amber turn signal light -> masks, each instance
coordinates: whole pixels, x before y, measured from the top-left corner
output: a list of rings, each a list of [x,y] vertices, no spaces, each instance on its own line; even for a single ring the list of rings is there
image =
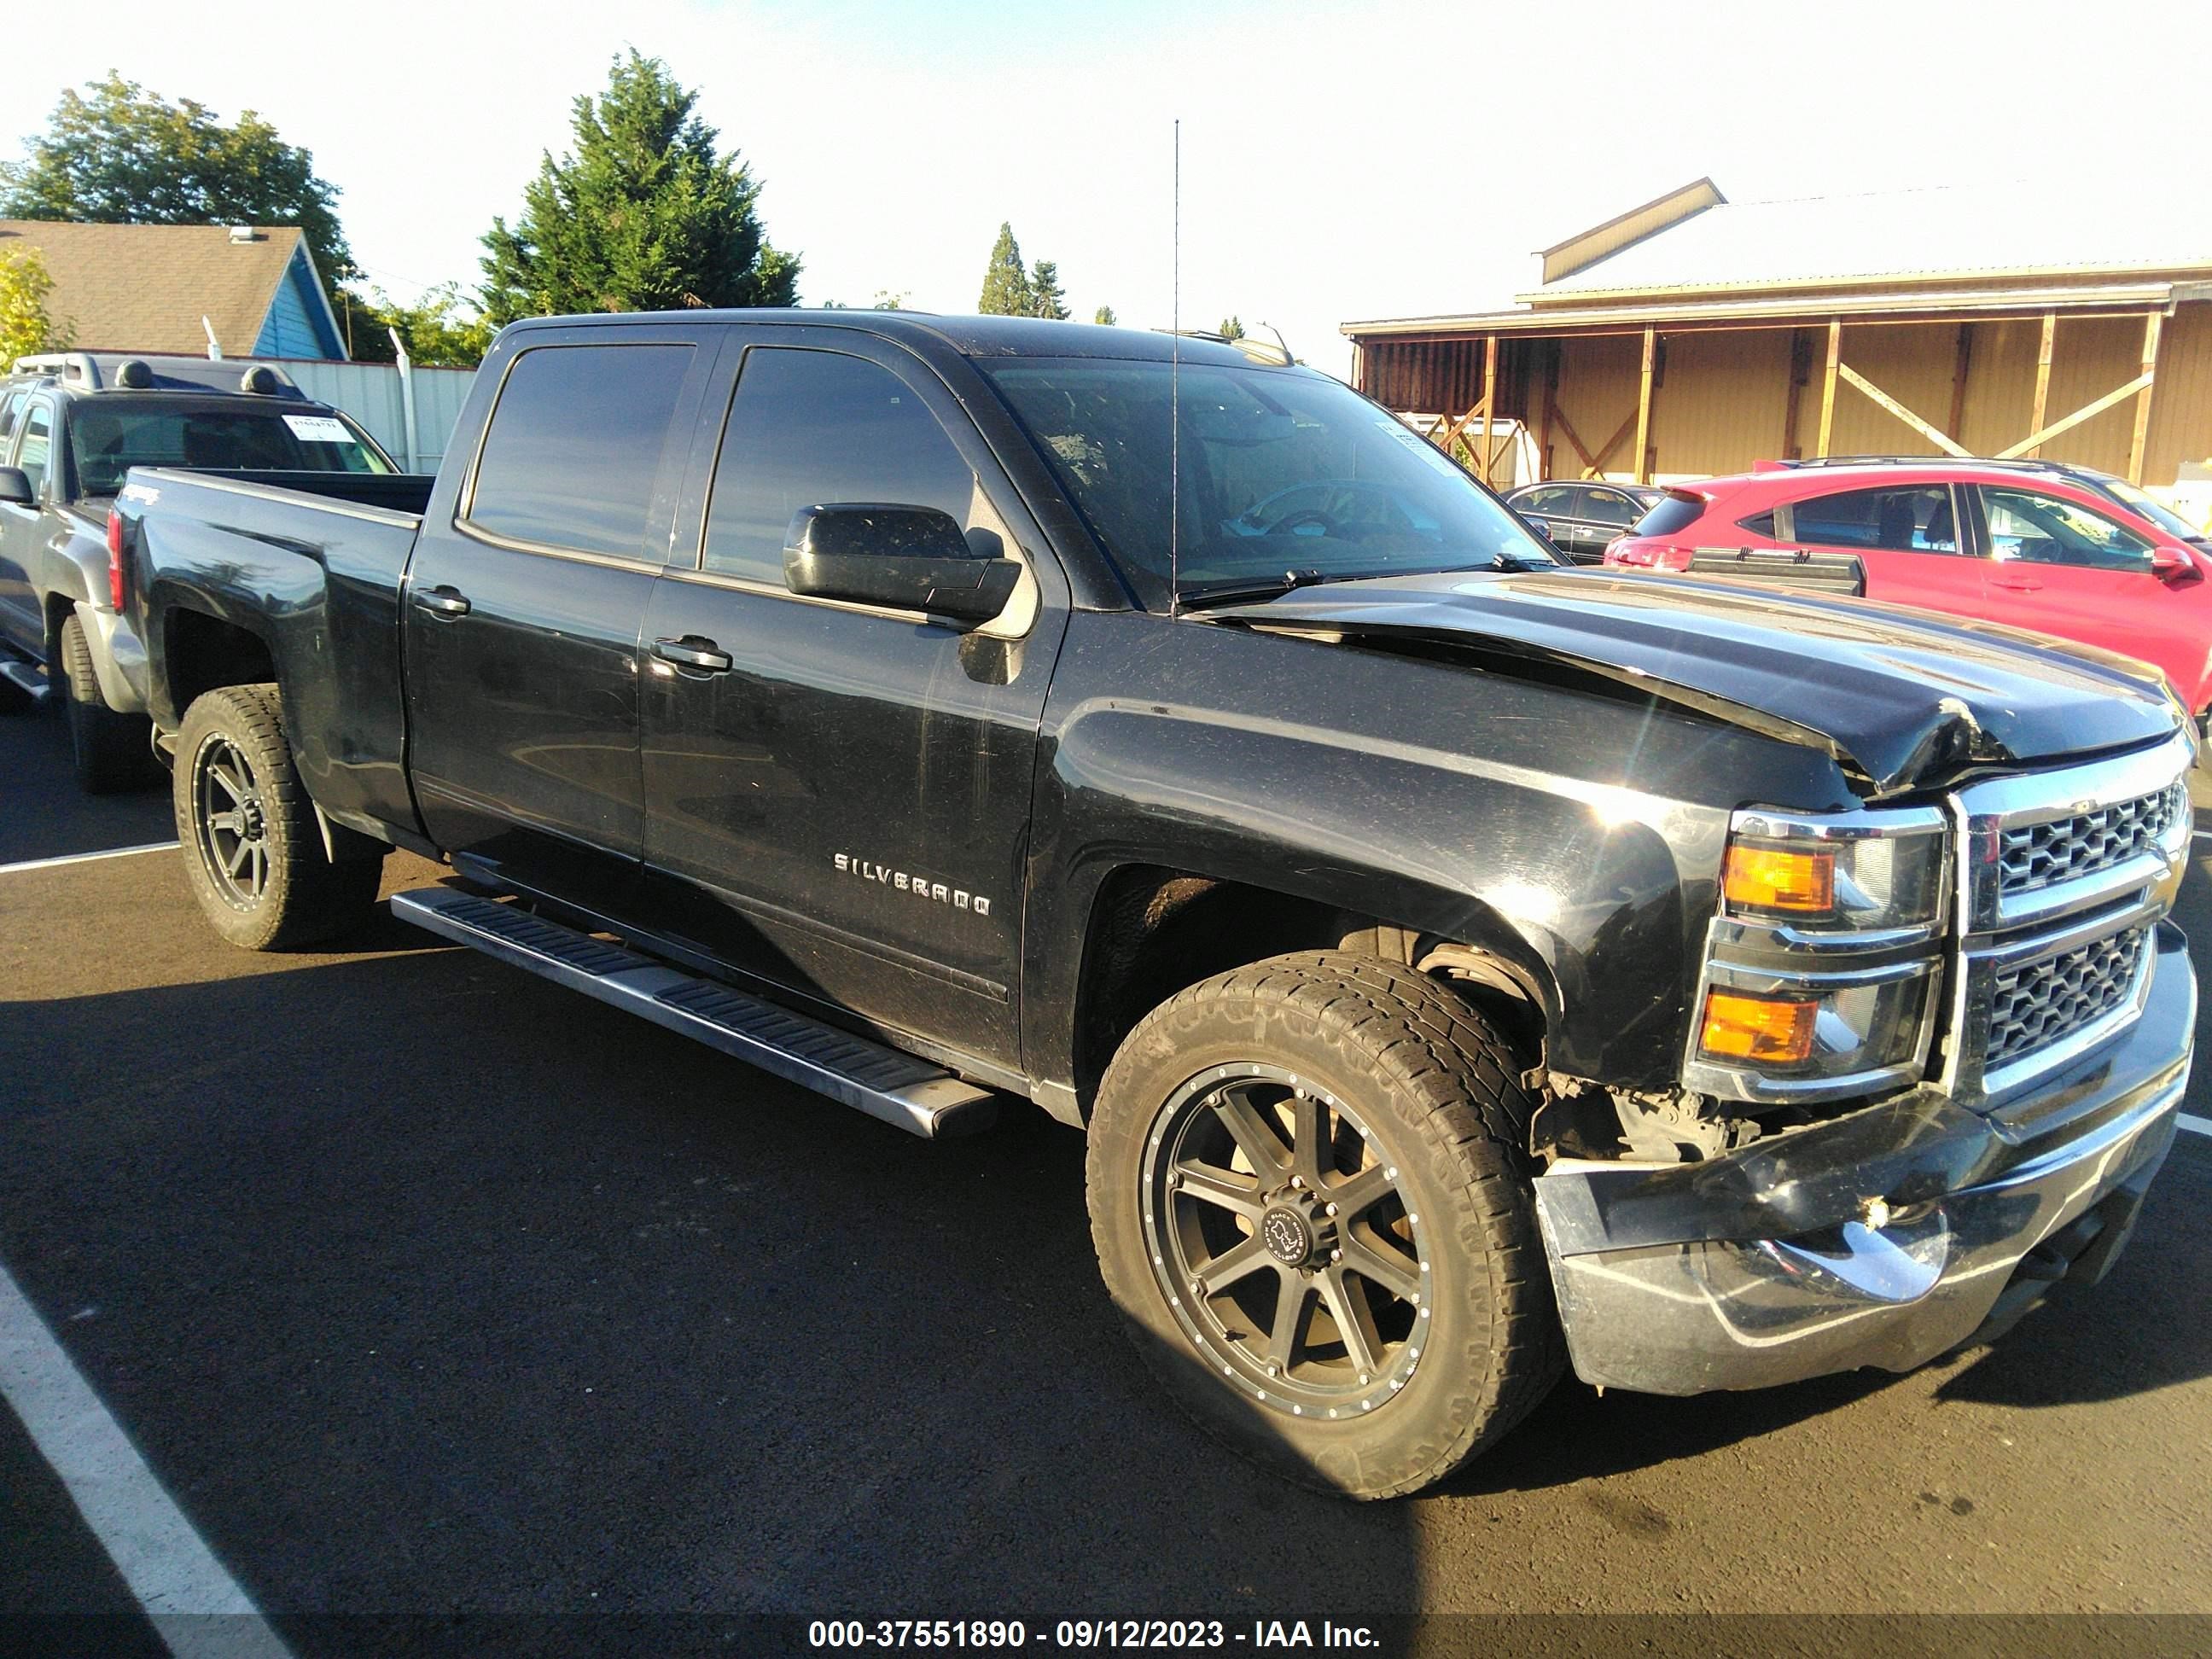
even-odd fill
[[[1835,855],[1832,850],[1787,850],[1736,845],[1729,848],[1723,870],[1723,893],[1731,905],[1807,913],[1826,913],[1833,908]]]
[[[1700,1042],[1703,1050],[1711,1055],[1766,1063],[1798,1063],[1811,1057],[1818,1005],[1817,1001],[1784,1001],[1716,990],[1708,994]]]

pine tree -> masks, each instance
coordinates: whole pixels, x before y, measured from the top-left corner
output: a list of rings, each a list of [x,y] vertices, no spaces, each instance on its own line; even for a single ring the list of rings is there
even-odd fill
[[[1093,320],[1095,325],[1109,326],[1115,325],[1117,322],[1116,315],[1111,305],[1100,305],[1095,313]]]
[[[734,153],[717,149],[718,134],[694,112],[697,94],[679,85],[664,63],[631,50],[614,61],[605,93],[578,96],[574,105],[574,151],[556,161],[547,153],[524,194],[524,210],[512,228],[498,217],[484,238],[485,313],[495,325],[527,315],[720,307],[788,306],[795,303],[799,257],[771,246],[757,216],[760,185]]]
[[[978,305],[978,313],[984,315],[1024,316],[1032,314],[1030,289],[1018,244],[1008,222],[1003,222],[991,253]]]
[[[1217,331],[1224,339],[1232,341],[1245,338],[1245,331],[1238,317],[1232,315],[1222,322]]]
[[[1070,314],[1064,302],[1064,295],[1057,279],[1056,263],[1040,259],[1036,263],[1029,280],[1030,303],[1027,315],[1055,320],[1066,320]]]

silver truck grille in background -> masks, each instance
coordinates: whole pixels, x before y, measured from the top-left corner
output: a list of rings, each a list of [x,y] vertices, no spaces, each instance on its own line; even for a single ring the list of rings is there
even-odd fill
[[[2001,890],[2007,896],[2029,892],[2109,870],[2154,848],[2186,806],[2186,781],[2178,781],[2169,787],[2069,817],[2002,830],[2000,848]]]
[[[2152,929],[2140,924],[2045,957],[2002,969],[1994,975],[1984,1065],[1986,1072],[2065,1040],[2124,1006],[2132,996]]]

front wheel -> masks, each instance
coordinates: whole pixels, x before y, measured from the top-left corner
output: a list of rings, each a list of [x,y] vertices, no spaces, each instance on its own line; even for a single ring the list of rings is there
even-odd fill
[[[1110,1294],[1147,1364],[1198,1422],[1251,1460],[1299,1483],[1364,1499],[1400,1495],[1433,1483],[1501,1436],[1539,1401],[1561,1370],[1561,1346],[1522,1150],[1534,1103],[1502,1038],[1467,1005],[1410,968],[1335,952],[1278,957],[1190,988],[1149,1015],[1122,1045],[1102,1084],[1090,1130],[1088,1188],[1095,1242]]]
[[[230,943],[258,951],[320,941],[365,920],[374,907],[381,874],[380,859],[331,862],[325,854],[313,808],[293,763],[276,687],[264,684],[221,688],[200,696],[189,708],[179,731],[173,781],[173,805],[189,884],[210,922]]]

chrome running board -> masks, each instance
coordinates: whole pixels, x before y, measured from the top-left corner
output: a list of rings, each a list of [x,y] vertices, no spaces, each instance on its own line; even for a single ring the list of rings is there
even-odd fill
[[[921,1058],[827,1025],[708,979],[678,970],[623,946],[535,915],[519,907],[443,886],[397,893],[389,902],[396,917],[641,1017],[921,1137],[939,1138],[986,1127],[996,1115],[996,1096]]]

